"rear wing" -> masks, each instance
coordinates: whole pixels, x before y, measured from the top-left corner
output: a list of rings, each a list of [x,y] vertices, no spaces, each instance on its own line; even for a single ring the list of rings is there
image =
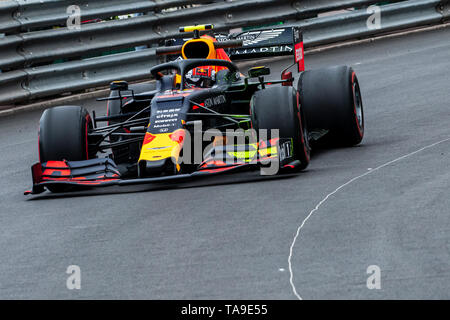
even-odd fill
[[[298,66],[298,72],[305,71],[303,36],[300,27],[282,27],[269,29],[253,30],[232,34],[228,38],[244,41],[242,48],[236,48],[230,49],[228,53],[230,57],[233,61],[244,59],[262,58],[289,55],[294,55],[294,61]],[[217,38],[219,42],[224,38],[219,36]]]
[[[270,28],[246,31],[227,35],[221,34],[213,34],[217,41],[214,43],[214,47],[227,49],[227,53],[232,61],[290,55],[294,56],[294,62],[298,67],[298,72],[305,71],[303,37],[302,32],[300,27],[290,26],[284,27]],[[183,44],[193,39],[182,39],[171,39],[166,41],[166,46],[157,49],[157,54],[162,55],[172,55],[172,59],[182,51]],[[199,31],[194,34],[194,38],[199,38]],[[202,26],[190,27],[193,28],[199,28]],[[186,28],[182,28],[184,33]],[[207,30],[212,30],[212,27]]]

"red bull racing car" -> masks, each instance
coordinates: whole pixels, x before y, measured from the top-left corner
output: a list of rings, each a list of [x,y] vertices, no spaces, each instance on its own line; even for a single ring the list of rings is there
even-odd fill
[[[363,107],[358,80],[352,68],[345,66],[305,71],[301,29],[294,27],[256,30],[225,36],[212,34],[212,25],[179,28],[181,32],[193,34],[192,38],[168,41],[156,51],[167,61],[149,70],[156,83],[131,85],[124,81],[111,82],[109,97],[99,99],[107,102],[106,116],[99,117],[78,106],[60,106],[45,110],[40,120],[39,139],[39,162],[32,166],[33,188],[24,194],[39,194],[47,189],[53,192],[64,192],[101,186],[143,184],[188,179],[239,170],[256,169],[266,175],[301,171],[309,165],[311,146],[320,140],[350,146],[358,144],[362,141],[364,133]],[[247,76],[240,73],[234,61],[241,59],[256,58],[287,54],[294,55],[294,63],[286,68],[278,79],[265,79],[271,74],[268,67],[255,67],[250,69]]]

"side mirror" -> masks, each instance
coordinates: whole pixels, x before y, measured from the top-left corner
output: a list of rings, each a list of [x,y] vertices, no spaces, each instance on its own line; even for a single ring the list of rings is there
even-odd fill
[[[124,91],[128,90],[128,82],[124,81],[114,81],[110,83],[110,90],[115,90]]]
[[[248,70],[248,74],[249,78],[256,78],[262,76],[271,74],[270,73],[270,68],[263,66],[259,66],[261,67],[254,67]]]

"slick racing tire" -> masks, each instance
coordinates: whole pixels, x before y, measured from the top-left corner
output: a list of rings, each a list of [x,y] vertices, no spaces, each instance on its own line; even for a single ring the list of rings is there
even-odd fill
[[[306,122],[310,131],[320,130],[324,129],[330,131],[324,136],[324,141],[341,146],[351,146],[359,144],[362,140],[364,135],[364,121],[363,106],[359,84],[355,73],[352,68],[345,66],[339,66],[328,68],[306,71],[301,74],[298,83],[298,89],[300,93],[300,102],[305,114]]]
[[[88,141],[88,133],[92,128],[92,122],[89,114],[86,109],[78,106],[60,106],[45,110],[40,120],[39,135],[39,146],[40,162],[43,163],[51,160],[58,161],[64,160],[71,161],[75,161],[86,160],[96,155],[89,154]]]
[[[257,91],[253,96],[251,102],[251,118],[253,127],[257,132],[261,129],[268,129],[270,134],[270,129],[279,129],[279,138],[292,138],[294,147],[294,158],[300,161],[300,165],[295,169],[299,171],[304,169],[308,166],[310,159],[310,150],[306,125],[304,115],[299,105],[297,92],[293,87],[283,86],[269,86],[264,89]]]
[[[127,144],[124,146],[116,147],[112,148],[112,153],[114,161],[118,164],[126,162],[129,160],[130,148]],[[135,84],[129,85],[129,90],[133,90],[135,95],[136,94],[155,90],[157,84],[153,83],[143,83],[139,84]],[[120,104],[121,106],[120,100],[110,100],[107,104],[107,116],[120,115],[122,110]],[[112,90],[109,97],[118,97],[118,90]],[[115,137],[111,137],[111,142],[117,142],[122,138]],[[108,125],[118,124],[122,121],[113,121],[108,121]],[[125,132],[122,128],[116,132]],[[132,93],[127,91],[126,94],[130,94]]]
[[[95,157],[95,153],[89,152],[88,137],[88,133],[93,127],[90,116],[86,109],[76,106],[60,106],[45,110],[41,117],[39,129],[39,155],[41,164],[48,161],[60,161],[64,160],[71,161],[77,161],[90,159]],[[72,189],[71,187],[63,186],[54,186],[48,188],[53,192],[64,192]]]

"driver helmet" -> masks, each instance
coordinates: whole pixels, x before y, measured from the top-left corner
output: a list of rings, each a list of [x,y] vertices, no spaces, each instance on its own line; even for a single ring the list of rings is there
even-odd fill
[[[206,66],[204,67],[197,67],[189,71],[186,75],[186,85],[191,88],[210,88],[215,84],[216,80],[216,71],[214,66]]]

